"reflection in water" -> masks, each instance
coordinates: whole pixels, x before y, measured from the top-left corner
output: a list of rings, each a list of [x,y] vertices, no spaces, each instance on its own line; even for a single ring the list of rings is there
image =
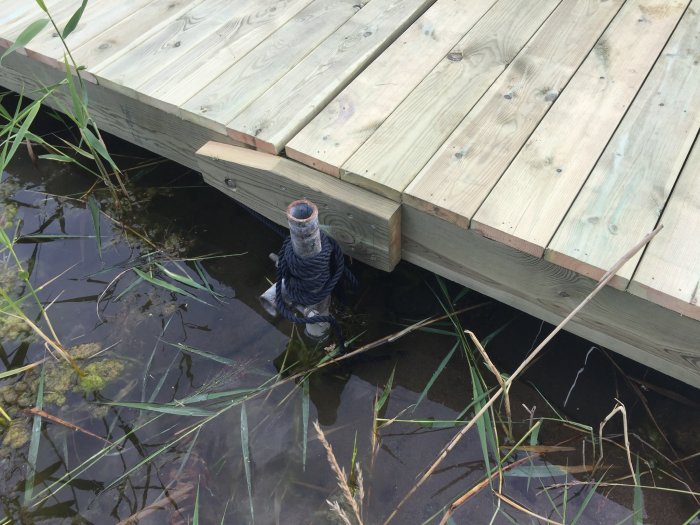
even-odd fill
[[[84,394],[73,389],[74,377],[64,389],[65,403],[48,400],[44,409],[61,420],[123,445],[105,451],[103,442],[82,431],[46,420],[40,428],[35,460],[28,445],[4,446],[0,474],[0,511],[13,523],[191,523],[197,497],[200,523],[255,523],[340,523],[325,501],[344,498],[311,423],[318,419],[340,465],[349,473],[354,457],[363,471],[365,523],[382,523],[454,434],[475,396],[468,358],[456,345],[455,328],[448,320],[312,375],[306,380],[295,375],[324,356],[326,350],[290,340],[291,326],[266,315],[255,299],[275,274],[267,254],[278,249],[280,240],[222,195],[170,163],[142,173],[132,188],[133,206],[116,207],[99,191],[94,193],[102,211],[98,244],[91,214],[81,197],[92,181],[64,167],[41,161],[37,169],[20,157],[0,182],[3,229],[20,237],[14,248],[39,292],[63,346],[100,343],[103,357],[123,363],[123,372]],[[470,432],[454,449],[436,473],[404,507],[395,523],[439,523],[448,505],[468,493],[452,516],[454,523],[538,523],[537,514],[554,522],[615,523],[630,519],[634,493],[629,488],[595,487],[590,478],[597,424],[612,408],[615,396],[626,402],[636,433],[644,432],[644,406],[603,352],[593,352],[573,391],[571,385],[591,344],[564,334],[529,376],[535,386],[519,383],[511,391],[516,439],[543,418],[562,418],[555,410],[568,397],[568,413],[594,428],[545,422],[522,443],[529,446],[513,452],[501,477],[495,461],[513,448],[504,437],[501,410],[488,423],[499,433]],[[433,276],[404,264],[389,276],[354,264],[363,286],[347,305],[346,332],[358,336],[357,345],[397,331],[410,322],[443,312],[438,299],[445,300]],[[482,338],[497,333],[487,348],[503,370],[512,369],[540,332],[540,322],[447,283],[447,291],[458,307],[474,306],[459,318]],[[647,431],[635,444],[641,471],[654,474],[641,482],[688,489],[690,462],[668,463],[666,446]],[[5,315],[0,359],[7,370],[45,357],[43,342],[23,325],[10,326]],[[684,494],[643,491],[648,522],[679,523],[692,514],[695,502]],[[625,454],[610,441],[603,462],[610,482],[631,484]],[[12,397],[24,379],[7,378],[0,404],[29,429],[32,421]],[[17,298],[28,292],[13,276],[5,253],[0,284]],[[652,373],[625,362],[623,367],[654,382]],[[27,464],[36,464],[32,494],[24,491],[33,470]],[[385,402],[378,403],[390,378],[394,380]],[[697,438],[681,445],[697,452]],[[674,405],[677,412],[691,414],[692,408]],[[661,399],[647,391],[648,404]],[[486,374],[484,389],[495,384]],[[39,321],[39,310],[28,310]]]

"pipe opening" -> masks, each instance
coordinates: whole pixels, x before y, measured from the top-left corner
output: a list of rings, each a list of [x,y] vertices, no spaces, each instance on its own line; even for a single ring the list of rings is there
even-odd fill
[[[297,222],[304,222],[312,220],[317,216],[317,208],[311,202],[304,200],[298,200],[300,201],[295,201],[290,204],[287,211],[288,218],[295,220]]]

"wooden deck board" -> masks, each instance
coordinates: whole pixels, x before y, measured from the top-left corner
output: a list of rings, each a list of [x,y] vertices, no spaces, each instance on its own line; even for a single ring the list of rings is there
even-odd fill
[[[139,10],[122,20],[115,20],[112,26],[93,39],[79,46],[72,51],[77,62],[92,70],[100,64],[105,64],[119,56],[138,42],[159,31],[202,0],[153,0]]]
[[[230,0],[203,0],[194,3],[192,7],[157,30],[150,33],[145,39],[139,40],[104,62],[93,66],[90,71],[100,83],[115,91],[121,92],[137,98],[139,86],[160,71],[170,67],[177,67],[177,62],[186,52],[213,35],[215,39],[219,31],[225,32],[228,26],[240,24],[242,14],[250,14],[259,7],[258,0],[240,0],[235,11],[231,9]]]
[[[237,17],[197,44],[178,58],[175,66],[163,69],[138,86],[137,97],[167,111],[178,112],[181,105],[198,92],[204,88],[278,29],[309,4],[312,0],[274,0],[265,5],[255,4],[250,12],[236,12]]]
[[[341,178],[396,200],[401,200],[401,193],[484,93],[513,60],[559,2],[530,0],[527,5],[528,17],[522,17],[523,4],[506,1],[497,3],[455,47],[341,168]]]
[[[238,61],[181,105],[181,117],[224,134],[226,133],[226,124],[275,83],[330,35],[355,14],[358,8],[356,0],[342,0],[331,2],[327,0],[315,0],[275,33]],[[299,38],[299,34],[305,34],[305,38]]]
[[[372,0],[347,22],[300,62],[273,86],[228,124],[230,137],[270,153],[279,153],[291,138],[302,128],[366,66],[432,4],[434,0]]]
[[[662,9],[658,9],[659,3],[647,0],[628,0],[577,72],[473,218],[471,226],[487,236],[537,256],[541,256],[642,83],[689,3],[675,1],[664,4]]]
[[[33,22],[40,19],[47,19],[47,16],[34,1],[30,2],[23,2],[23,7],[6,7],[10,13],[15,13],[19,16],[10,15],[6,17],[4,22],[0,22],[0,27],[2,27],[2,34],[0,37],[0,46],[8,48],[27,26]],[[80,5],[80,0],[46,0],[45,5],[60,28]],[[54,34],[54,29],[49,23],[40,33],[36,38],[52,38]],[[17,0],[10,2],[16,4]],[[23,48],[19,53],[24,53]]]
[[[340,177],[340,168],[396,107],[482,16],[494,4],[496,0],[481,0],[473,2],[462,2],[458,0],[438,0],[324,109],[286,145],[285,150],[288,156],[331,175]]]
[[[585,2],[567,0],[560,5],[528,44],[490,88],[408,186],[403,195],[403,202],[466,228],[476,212],[568,82],[620,8],[624,0]]]
[[[630,108],[556,233],[546,252],[546,259],[598,280],[636,241],[654,228],[700,128],[700,70],[695,56],[686,52],[700,41],[700,0],[695,0],[690,6]],[[640,252],[619,271],[613,284],[625,289],[641,256]],[[687,263],[681,260],[677,262],[681,268]]]
[[[664,227],[652,244],[646,250],[629,286],[629,291],[634,294],[696,320],[700,320],[700,137],[698,135],[693,149],[675,187],[660,221]]]

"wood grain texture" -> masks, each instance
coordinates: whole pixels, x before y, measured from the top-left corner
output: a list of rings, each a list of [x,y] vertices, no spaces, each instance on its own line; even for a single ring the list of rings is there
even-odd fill
[[[406,189],[403,195],[403,202],[467,228],[471,219],[559,94],[565,87],[590,50],[623,4],[623,0],[594,0],[586,2],[578,0],[565,0],[557,8],[527,45],[488,90]]]
[[[153,108],[125,95],[109,91],[100,86],[88,83],[86,87],[89,101],[91,114],[101,129],[195,170],[199,169],[195,153],[201,146],[210,140],[233,143],[232,139],[185,121],[175,116]],[[65,73],[48,65],[29,59],[25,56],[14,54],[7,57],[0,68],[0,84],[17,92],[22,92],[30,98],[34,98],[40,93],[43,86],[56,83],[65,77]],[[59,102],[70,108],[70,97],[64,92],[57,92]],[[61,109],[56,100],[49,98],[47,103],[56,110]]]
[[[180,112],[181,117],[219,132],[226,133],[226,124],[260,96],[330,35],[356,13],[358,5],[356,0],[315,0],[287,23],[245,56],[239,60],[182,105]]]
[[[404,259],[547,321],[556,324],[580,303],[595,286],[595,281],[536,257],[483,237],[473,230],[468,230],[413,208],[404,206],[402,220],[402,254]],[[606,286],[565,328],[569,331],[694,386],[700,388],[700,322],[680,315],[626,292]]]
[[[331,175],[340,177],[340,168],[401,102],[484,14],[494,4],[496,0],[481,0],[473,2],[464,2],[460,0],[438,0],[395,41],[286,145],[285,149],[288,156]]]
[[[432,4],[434,0],[372,0],[261,96],[256,101],[228,123],[229,133],[232,138],[252,145],[268,153],[279,153],[288,141],[320,111],[365,67],[387,47],[416,19]]]
[[[249,11],[236,11],[236,17],[198,43],[179,57],[175,66],[160,70],[138,86],[137,97],[166,111],[177,112],[182,104],[210,83],[228,68],[242,58],[311,2],[311,0],[269,0],[263,3],[256,2]]]
[[[520,51],[559,2],[559,0],[528,0],[526,9],[521,2],[499,2],[483,17],[341,168],[341,178],[396,200],[400,200],[402,192],[489,87]],[[521,16],[525,10],[529,16]]]
[[[87,42],[103,34],[104,31],[112,27],[116,21],[120,21],[126,18],[146,5],[151,0],[123,0],[116,2],[109,0],[90,0],[87,5],[78,24],[72,33],[67,37],[66,42],[71,52]],[[26,49],[28,55],[36,60],[43,61],[55,67],[64,68],[63,59],[65,50],[59,36],[54,32],[46,32],[34,39]],[[68,11],[69,18],[81,3],[76,1],[74,7]],[[67,5],[74,2],[63,2]]]
[[[260,152],[209,141],[197,152],[200,162],[200,168],[206,181],[238,201],[282,225],[287,225],[286,210],[290,201],[307,197],[318,206],[320,223],[324,226],[324,230],[340,244],[346,254],[370,265],[385,270],[392,270],[400,259],[400,205],[341,182],[291,160]]]
[[[160,31],[161,27],[166,26],[195,5],[202,2],[200,0],[152,0],[141,9],[122,20],[115,20],[112,26],[93,39],[79,46],[72,51],[77,63],[84,65],[90,70],[101,64],[105,64],[118,56],[137,43],[147,38],[152,34]]]
[[[689,317],[700,321],[700,146],[700,136],[699,136],[669,200],[660,221],[664,227],[652,244],[646,250],[629,286],[629,291],[639,296]]]
[[[547,245],[643,82],[687,6],[687,1],[666,2],[661,8],[655,0],[628,0],[567,86],[474,216],[471,225],[485,235],[537,256],[542,256]]]
[[[34,1],[22,1],[19,7],[16,1],[8,3],[13,7],[7,7],[7,13],[2,15],[4,22],[0,23],[0,47],[9,47],[29,24],[40,19],[47,19],[47,16]],[[60,29],[80,4],[80,0],[46,0],[45,4]],[[53,27],[49,24],[33,39],[52,38],[55,33]],[[26,53],[22,47],[18,52]]]
[[[239,14],[246,14],[254,11],[259,4],[259,0],[238,0],[234,11],[229,0],[203,0],[192,4],[191,8],[150,33],[144,38],[138,40],[107,60],[90,68],[90,72],[103,84],[113,90],[136,96],[138,86],[156,73],[169,67],[176,67],[176,62],[188,51],[207,38],[231,24],[237,25],[241,19]]]
[[[695,0],[690,6],[661,55],[549,245],[545,254],[546,259],[598,280],[624,253],[655,226],[671,192],[700,128],[700,68],[697,57],[689,49],[700,51],[700,0]],[[621,268],[612,284],[625,289],[641,256],[640,252]],[[686,262],[680,259],[677,264],[682,268]]]

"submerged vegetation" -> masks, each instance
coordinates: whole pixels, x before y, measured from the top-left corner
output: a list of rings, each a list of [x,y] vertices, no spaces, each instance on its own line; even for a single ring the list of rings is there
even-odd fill
[[[576,373],[561,401],[550,400],[546,385],[520,381],[522,374],[555,339],[523,334],[512,311],[495,315],[495,304],[438,278],[424,279],[413,269],[400,282],[411,290],[375,313],[384,280],[365,271],[367,284],[341,316],[350,335],[349,352],[341,355],[332,344],[307,342],[285,322],[268,323],[254,304],[255,290],[263,287],[265,251],[275,243],[256,243],[249,217],[207,215],[233,212],[210,204],[220,196],[161,160],[110,154],[93,119],[77,65],[66,48],[66,80],[39,93],[2,97],[0,200],[0,523],[185,523],[552,523],[559,524],[671,522],[698,524],[698,440],[666,427],[655,407],[673,402],[697,415],[696,402],[627,373],[610,357],[614,387],[595,417],[575,418],[566,405],[583,388]],[[39,132],[47,101],[66,115],[77,141]],[[75,28],[87,2],[59,29],[41,1],[36,2],[48,17],[18,38],[20,45],[50,23],[63,40]],[[233,220],[248,225],[235,240],[220,234],[218,225]],[[152,174],[169,183],[151,186]],[[501,356],[514,346],[517,360]],[[181,226],[177,212],[192,216]]]

